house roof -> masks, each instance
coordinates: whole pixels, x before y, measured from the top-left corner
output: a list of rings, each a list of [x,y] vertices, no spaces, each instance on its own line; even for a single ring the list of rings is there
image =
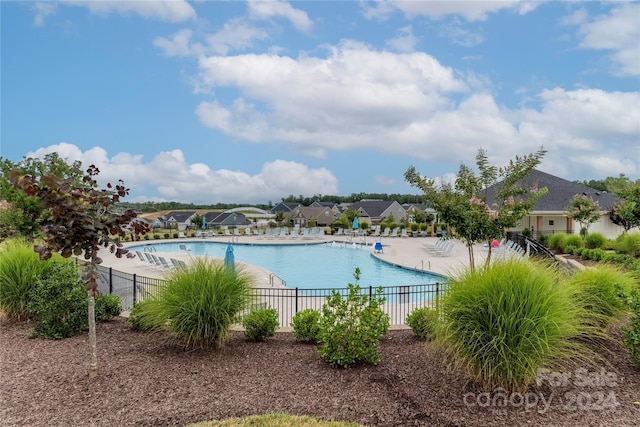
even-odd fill
[[[354,202],[350,207],[357,211],[361,210],[366,213],[370,217],[379,217],[392,205],[397,201],[373,200],[363,200],[358,202]]]
[[[180,223],[184,223],[196,213],[195,211],[172,211],[163,216],[169,221],[172,217],[176,222]]]
[[[572,196],[584,194],[589,197],[594,201],[598,202],[601,211],[610,211],[616,203],[623,200],[610,193],[600,191],[578,183],[566,180],[544,172],[534,169],[529,176],[517,182],[519,185],[526,188],[536,184],[538,188],[546,187],[548,190],[547,194],[538,199],[532,210],[534,212],[565,212]],[[494,203],[494,194],[500,183],[491,186],[486,189],[486,200],[489,205]]]

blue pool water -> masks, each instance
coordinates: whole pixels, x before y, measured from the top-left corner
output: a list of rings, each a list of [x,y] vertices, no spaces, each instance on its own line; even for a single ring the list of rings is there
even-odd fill
[[[384,263],[371,255],[371,248],[337,243],[327,244],[291,245],[255,245],[233,244],[235,260],[262,267],[274,273],[286,282],[288,288],[312,289],[345,288],[348,283],[354,283],[353,273],[356,267],[360,268],[361,274],[359,285],[364,286],[407,286],[443,282],[441,276],[409,270]],[[183,252],[179,245],[184,245],[190,249],[190,254],[224,258],[228,244],[213,242],[181,242],[179,243],[157,243],[132,246],[130,250],[141,250],[154,248],[158,252]]]

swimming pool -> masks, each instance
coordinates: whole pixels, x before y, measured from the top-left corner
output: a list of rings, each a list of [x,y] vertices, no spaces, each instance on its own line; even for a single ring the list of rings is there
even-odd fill
[[[285,281],[288,289],[318,289],[345,288],[348,283],[354,283],[353,273],[357,266],[361,272],[359,284],[363,287],[367,286],[407,286],[436,283],[443,280],[442,276],[409,270],[386,263],[372,256],[370,247],[338,243],[325,243],[321,244],[293,245],[265,245],[233,244],[235,260],[259,266],[272,272]],[[159,252],[185,252],[179,247],[183,245],[194,255],[203,255],[224,258],[228,243],[212,242],[172,242],[170,243],[154,243],[132,246],[127,249],[141,251],[152,248]]]

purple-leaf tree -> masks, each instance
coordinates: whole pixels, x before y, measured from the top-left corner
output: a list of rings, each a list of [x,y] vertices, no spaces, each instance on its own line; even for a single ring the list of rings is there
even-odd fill
[[[129,192],[121,179],[115,187],[108,183],[106,189],[99,189],[95,178],[100,172],[96,166],[90,165],[81,180],[49,174],[39,177],[35,175],[25,175],[16,170],[10,176],[11,183],[28,195],[37,197],[49,214],[43,221],[42,228],[44,236],[42,244],[37,244],[34,248],[41,260],[49,259],[53,252],[59,252],[63,257],[82,256],[87,262],[82,277],[85,282],[88,295],[89,337],[90,357],[89,374],[91,378],[97,376],[97,356],[95,310],[95,297],[98,293],[98,266],[103,260],[97,255],[101,247],[107,248],[118,257],[127,256],[128,252],[118,241],[130,232],[135,240],[148,231],[148,225],[134,220],[137,215],[133,210],[117,211],[114,205]]]

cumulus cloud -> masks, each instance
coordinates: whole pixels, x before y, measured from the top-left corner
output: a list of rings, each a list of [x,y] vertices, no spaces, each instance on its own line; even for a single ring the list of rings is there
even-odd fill
[[[185,0],[161,0],[107,1],[73,0],[63,0],[59,3],[71,6],[86,7],[91,13],[101,15],[107,15],[114,13],[124,15],[137,15],[145,18],[171,22],[182,22],[195,19],[196,13],[192,6]]]
[[[289,2],[275,0],[250,0],[248,3],[249,16],[253,19],[259,19],[263,20],[278,17],[284,18],[290,21],[293,26],[299,31],[308,32],[313,28],[313,23],[305,11],[292,7]]]
[[[126,200],[137,201],[177,201],[210,204],[219,202],[240,203],[265,203],[270,200],[278,200],[285,194],[338,194],[338,182],[335,176],[325,168],[312,169],[302,163],[280,160],[264,163],[261,170],[253,175],[246,172],[225,169],[213,170],[203,163],[188,163],[182,151],[178,149],[161,152],[148,162],[144,161],[143,156],[127,153],[119,153],[109,158],[107,151],[100,147],[95,147],[83,152],[76,145],[63,142],[28,153],[27,157],[42,158],[49,153],[56,152],[69,162],[79,160],[86,166],[93,164],[100,168],[99,182],[103,187],[108,182],[115,182],[122,178],[131,192]]]
[[[472,73],[462,74],[442,65],[432,57],[422,52],[400,54],[374,50],[360,43],[345,41],[330,48],[327,57],[301,56],[297,58],[272,55],[209,56],[199,59],[199,84],[215,87],[232,87],[241,94],[233,102],[216,99],[203,101],[195,111],[203,124],[238,139],[255,143],[288,143],[294,150],[323,158],[333,151],[355,151],[407,155],[428,161],[472,163],[478,147],[485,147],[498,163],[507,161],[515,155],[535,151],[542,146],[550,151],[546,158],[550,165],[562,168],[570,157],[576,169],[588,174],[591,167],[585,159],[602,157],[620,158],[619,153],[640,139],[640,100],[638,92],[611,92],[587,88],[573,90],[557,87],[530,94],[530,106],[511,109],[498,105],[490,91],[491,87]],[[614,171],[637,174],[640,169],[638,159],[631,156]],[[613,147],[607,154],[607,146]]]
[[[584,10],[580,10],[565,18],[562,22],[568,25],[578,25],[578,35],[581,39],[579,44],[580,48],[602,50],[610,52],[610,58],[614,65],[613,72],[618,75],[627,76],[640,76],[640,26],[639,22],[640,12],[640,4],[636,2],[618,5],[611,9],[609,13],[597,16],[590,20]]]
[[[33,24],[39,27],[44,25],[44,22],[47,16],[51,15],[55,13],[57,8],[55,3],[45,2],[36,2],[31,5],[31,10],[35,13]]]

